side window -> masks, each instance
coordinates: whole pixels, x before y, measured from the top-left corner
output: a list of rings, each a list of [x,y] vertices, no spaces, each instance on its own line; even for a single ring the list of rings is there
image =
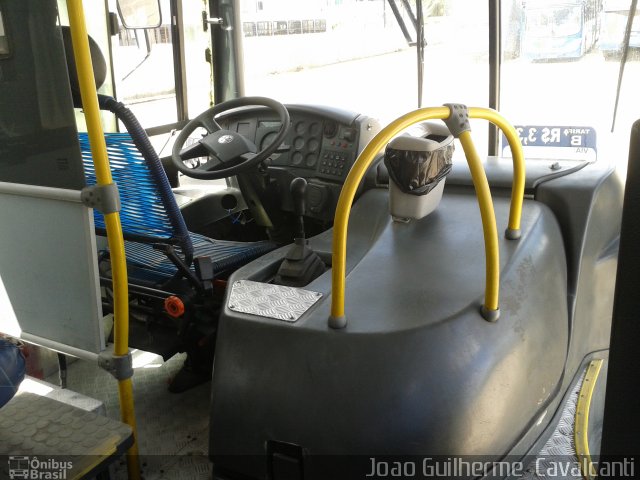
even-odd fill
[[[101,48],[109,69],[106,82],[99,92],[114,96],[128,106],[138,118],[143,126],[147,128],[175,123],[178,119],[178,110],[192,117],[209,106],[212,98],[211,66],[206,59],[205,51],[209,46],[209,36],[203,29],[202,22],[203,2],[172,2],[179,6],[178,17],[182,23],[182,48],[174,50],[171,22],[172,15],[171,0],[110,0],[103,2],[83,0],[88,32]],[[57,0],[61,25],[69,25],[66,0]],[[107,131],[117,130],[112,115],[104,115],[103,123]],[[176,89],[175,64],[180,66],[182,85]],[[79,128],[83,129],[84,119],[80,112],[77,116]]]
[[[131,109],[144,127],[177,122],[176,95],[171,28],[170,22],[171,16],[169,0],[159,0],[160,11],[150,17],[144,2],[138,7],[133,1],[109,0],[109,11],[119,13],[119,32],[111,38],[114,74],[117,98]],[[159,3],[155,0],[151,4],[157,7]]]
[[[172,2],[168,0],[146,0],[142,2],[127,0],[108,0],[110,13],[118,13],[119,29],[111,41],[116,97],[131,109],[145,128],[170,124],[186,116],[193,117],[209,106],[212,95],[211,69],[206,60],[205,51],[209,45],[209,36],[204,32],[202,24],[203,2]],[[178,39],[173,38],[172,21],[174,17],[181,25],[182,36]]]

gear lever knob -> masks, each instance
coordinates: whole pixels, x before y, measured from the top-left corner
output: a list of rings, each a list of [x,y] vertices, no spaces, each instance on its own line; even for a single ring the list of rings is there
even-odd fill
[[[290,186],[290,190],[292,197],[293,201],[294,213],[299,216],[304,215],[305,211],[305,193],[307,185],[307,182],[304,178],[298,177],[291,182]]]
[[[296,235],[297,238],[305,239],[303,214],[305,213],[305,193],[307,185],[307,181],[303,178],[297,177],[290,183],[290,190],[292,197],[294,213],[298,219],[298,232]]]

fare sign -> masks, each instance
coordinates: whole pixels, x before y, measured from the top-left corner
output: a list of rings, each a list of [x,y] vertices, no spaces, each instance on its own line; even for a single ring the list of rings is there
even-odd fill
[[[578,160],[595,161],[597,156],[597,138],[595,129],[591,127],[571,126],[551,126],[530,125],[526,126],[514,126],[517,132],[523,147],[525,158],[530,159]],[[502,135],[502,156],[511,156],[511,152],[505,136]]]

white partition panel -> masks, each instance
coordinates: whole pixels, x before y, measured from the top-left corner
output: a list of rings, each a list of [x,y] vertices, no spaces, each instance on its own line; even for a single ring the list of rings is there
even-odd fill
[[[101,326],[102,313],[92,210],[80,203],[80,191],[0,182],[0,331],[76,356],[93,357],[105,348]]]

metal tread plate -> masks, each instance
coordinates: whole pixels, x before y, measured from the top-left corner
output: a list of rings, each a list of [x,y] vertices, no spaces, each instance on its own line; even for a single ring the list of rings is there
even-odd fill
[[[565,404],[559,421],[554,431],[527,470],[518,480],[541,480],[548,477],[547,472],[559,472],[553,477],[568,480],[581,480],[582,476],[576,452],[574,437],[574,430],[577,405],[581,388],[585,377],[586,369],[572,390]]]
[[[322,297],[322,293],[298,288],[244,280],[234,282],[228,301],[228,308],[236,312],[251,314],[265,318],[274,319],[290,322],[295,322]]]

